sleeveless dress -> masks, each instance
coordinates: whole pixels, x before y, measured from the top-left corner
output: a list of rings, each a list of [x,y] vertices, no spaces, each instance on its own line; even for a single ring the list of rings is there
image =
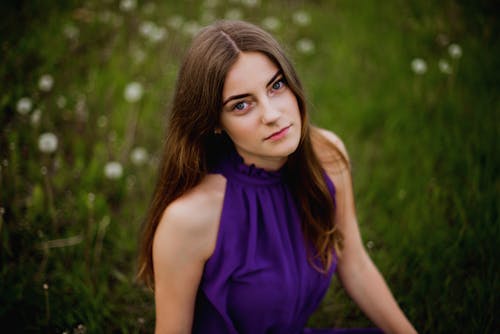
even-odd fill
[[[320,273],[312,267],[308,259],[307,244],[303,236],[298,211],[290,190],[284,180],[283,170],[272,172],[244,164],[243,160],[236,152],[232,152],[211,172],[222,174],[227,180],[220,223],[215,250],[205,265],[197,295],[193,325],[193,333],[222,334],[248,334],[351,333],[355,332],[329,329],[323,330],[304,329],[308,319],[320,303],[328,288],[336,265],[335,261],[327,273]],[[333,199],[335,187],[325,173],[325,178]]]

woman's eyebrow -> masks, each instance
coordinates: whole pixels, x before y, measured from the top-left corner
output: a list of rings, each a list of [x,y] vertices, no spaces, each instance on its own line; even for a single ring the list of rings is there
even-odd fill
[[[282,71],[280,70],[279,69],[269,81],[266,85],[266,87],[267,87],[273,83],[278,76],[282,74]]]
[[[243,98],[251,95],[249,94],[239,94],[241,95],[237,95],[231,96],[228,98],[223,102],[223,106],[224,106],[229,102],[232,100]],[[274,82],[278,76],[282,74],[282,70],[278,70],[268,82],[266,85],[266,88]]]

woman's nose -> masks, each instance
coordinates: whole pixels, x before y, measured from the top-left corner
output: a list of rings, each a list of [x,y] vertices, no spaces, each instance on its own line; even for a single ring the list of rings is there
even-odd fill
[[[271,103],[273,102],[268,99],[266,99],[261,103],[262,108],[261,113],[262,111],[262,123],[265,124],[271,124],[275,122],[280,118],[281,114],[281,113],[275,104]]]

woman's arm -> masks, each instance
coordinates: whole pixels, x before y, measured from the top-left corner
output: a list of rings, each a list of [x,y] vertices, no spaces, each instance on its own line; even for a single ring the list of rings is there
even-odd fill
[[[210,175],[199,185],[186,195],[171,203],[165,210],[156,232],[153,243],[154,285],[156,313],[156,320],[155,333],[191,333],[197,289],[202,276],[204,265],[215,247],[223,195],[223,181],[220,176]]]
[[[357,222],[353,194],[350,168],[338,168],[332,163],[332,159],[326,159],[331,161],[324,166],[328,174],[336,186],[336,221],[344,239],[343,251],[338,263],[339,276],[346,291],[368,317],[380,328],[387,333],[416,333],[416,331],[404,315],[394,298],[382,276],[373,263],[364,248]],[[321,134],[332,144],[348,159],[348,155],[342,142],[337,136],[330,132],[320,129]]]

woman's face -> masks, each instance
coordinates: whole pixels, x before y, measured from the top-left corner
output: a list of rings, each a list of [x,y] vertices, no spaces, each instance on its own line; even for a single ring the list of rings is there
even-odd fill
[[[297,100],[294,94],[288,86],[279,68],[266,56],[258,52],[241,52],[235,64],[230,69],[225,79],[222,96],[223,106],[221,114],[221,128],[226,132],[233,142],[239,154],[244,160],[246,164],[254,164],[258,167],[268,170],[278,170],[286,161],[288,156],[297,149],[301,135],[301,119]]]

